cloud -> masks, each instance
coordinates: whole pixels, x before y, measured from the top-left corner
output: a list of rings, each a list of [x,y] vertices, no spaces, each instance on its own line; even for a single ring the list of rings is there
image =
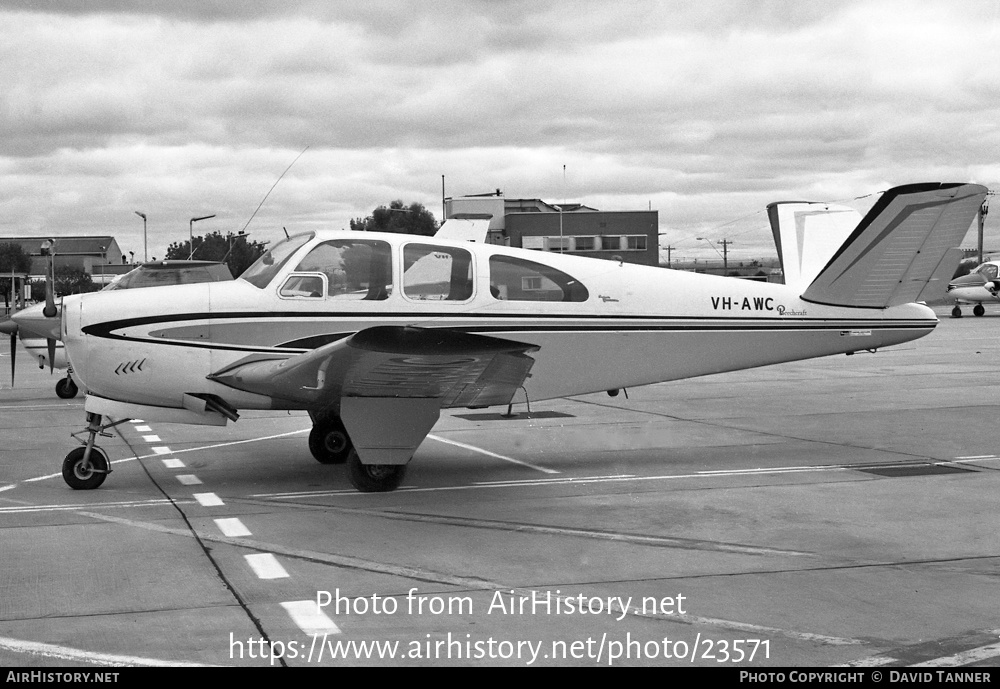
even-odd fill
[[[145,210],[159,237],[185,235],[188,217],[217,211],[216,226],[238,229],[289,161],[309,146],[254,221],[274,234],[291,225],[340,227],[393,199],[422,202],[439,215],[441,175],[450,195],[502,188],[508,195],[579,201],[605,209],[657,208],[666,237],[691,237],[758,211],[776,198],[845,199],[912,181],[973,179],[995,187],[997,180],[999,7],[992,3],[856,2],[829,6],[794,2],[729,3],[395,2],[7,2],[0,2],[0,201],[0,232],[115,233],[123,247],[142,235],[132,211]],[[770,233],[754,218],[755,237],[736,250],[770,252]]]

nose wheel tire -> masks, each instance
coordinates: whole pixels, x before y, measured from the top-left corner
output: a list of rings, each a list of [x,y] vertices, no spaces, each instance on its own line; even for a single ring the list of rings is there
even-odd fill
[[[361,492],[386,492],[395,490],[401,484],[406,472],[406,465],[396,465],[362,464],[356,451],[352,450],[347,460],[347,467],[349,479],[354,487]]]
[[[345,462],[353,449],[353,445],[343,425],[336,421],[329,421],[321,423],[316,423],[310,433],[308,442],[310,451],[316,460],[324,464],[341,464]]]
[[[70,378],[63,378],[58,381],[55,387],[55,391],[58,397],[64,399],[70,399],[75,397],[78,392],[78,388],[74,381]]]
[[[106,456],[100,448],[95,447],[91,449],[89,465],[84,466],[85,447],[80,447],[71,451],[64,459],[62,470],[62,474],[65,481],[70,487],[76,490],[89,490],[98,488],[104,481],[109,471],[109,464]]]

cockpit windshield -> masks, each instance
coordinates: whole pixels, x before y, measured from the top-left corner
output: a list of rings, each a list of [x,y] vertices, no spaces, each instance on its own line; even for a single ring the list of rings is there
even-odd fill
[[[313,233],[295,235],[280,242],[263,255],[251,266],[241,274],[240,279],[244,280],[261,289],[267,286],[287,261],[296,251],[313,238]]]
[[[976,272],[984,276],[986,279],[991,280],[996,279],[1000,270],[995,263],[984,263]]]

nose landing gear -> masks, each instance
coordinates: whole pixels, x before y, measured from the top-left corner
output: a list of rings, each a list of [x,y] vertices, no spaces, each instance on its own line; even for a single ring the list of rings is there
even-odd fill
[[[107,430],[127,421],[125,419],[102,425],[102,415],[88,412],[87,415],[88,427],[83,431],[71,435],[85,446],[72,450],[64,459],[62,469],[63,480],[74,490],[91,490],[99,487],[111,471],[107,456],[102,449],[95,444],[96,436],[113,437]],[[80,433],[88,433],[87,441],[79,439]]]

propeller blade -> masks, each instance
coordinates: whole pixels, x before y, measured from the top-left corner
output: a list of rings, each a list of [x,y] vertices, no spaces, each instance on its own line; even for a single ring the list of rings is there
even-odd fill
[[[45,289],[45,306],[42,314],[46,317],[51,318],[57,315],[57,309],[55,305],[54,294],[54,240],[49,240],[42,245],[42,251],[47,257],[47,267]]]
[[[17,335],[16,330],[11,332],[10,337],[11,363],[11,382],[12,388],[14,387],[15,377],[15,361],[16,353]]]
[[[56,340],[51,338],[47,338],[47,351],[49,359],[50,369],[50,376],[54,370],[54,363],[56,344]]]

